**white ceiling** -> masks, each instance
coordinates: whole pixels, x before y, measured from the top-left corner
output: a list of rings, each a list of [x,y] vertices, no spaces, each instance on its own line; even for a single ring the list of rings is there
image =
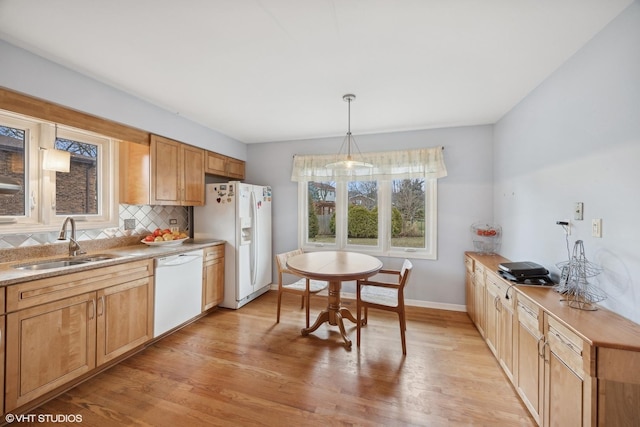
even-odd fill
[[[0,0],[0,38],[246,143],[345,135],[347,127],[347,106],[341,96],[352,92],[357,96],[351,107],[351,130],[356,134],[494,123],[506,113],[634,0],[178,0]]]

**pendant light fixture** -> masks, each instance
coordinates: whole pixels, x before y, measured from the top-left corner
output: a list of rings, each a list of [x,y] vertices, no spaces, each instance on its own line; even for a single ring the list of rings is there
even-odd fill
[[[361,153],[352,135],[350,128],[350,106],[352,101],[355,100],[355,95],[351,94],[345,94],[342,99],[348,103],[348,131],[345,137],[338,153],[336,157],[336,161],[326,165],[326,168],[337,170],[350,170],[368,168],[373,168],[372,164],[363,161]]]
[[[48,148],[40,148],[45,151],[43,151],[43,170],[48,171],[63,172],[70,173],[70,157],[71,153],[67,151],[62,150],[58,150],[54,148],[46,149]],[[55,126],[54,147],[57,140],[57,123]]]

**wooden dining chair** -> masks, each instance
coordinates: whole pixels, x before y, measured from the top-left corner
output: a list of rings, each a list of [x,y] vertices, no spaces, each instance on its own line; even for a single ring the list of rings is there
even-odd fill
[[[404,297],[404,289],[413,266],[409,260],[405,259],[400,271],[384,269],[380,270],[377,275],[370,278],[357,281],[357,346],[360,347],[361,327],[366,325],[368,320],[368,309],[372,308],[381,310],[390,311],[397,313],[399,318],[401,338],[403,354],[406,355],[406,342],[405,338],[406,324]],[[375,281],[380,275],[390,275],[396,279],[392,282]],[[362,309],[364,309],[364,319],[362,319]]]
[[[287,268],[287,258],[304,253],[302,249],[297,249],[285,253],[277,254],[276,258],[278,270],[278,285],[277,308],[277,323],[279,323],[281,306],[281,300],[284,293],[296,294],[301,296],[301,308],[306,308],[306,327],[309,328],[310,324],[310,295],[320,292],[328,287],[328,282],[324,281],[308,279],[300,276]],[[284,274],[292,275],[300,278],[294,282],[287,284],[284,283],[283,278]]]

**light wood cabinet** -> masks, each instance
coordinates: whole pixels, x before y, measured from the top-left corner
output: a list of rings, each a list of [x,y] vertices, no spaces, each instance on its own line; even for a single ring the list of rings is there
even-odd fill
[[[119,160],[119,199],[120,203],[136,205],[150,205],[150,148],[149,144],[142,144],[125,141],[121,141],[118,146]]]
[[[544,426],[570,427],[574,426],[578,427],[591,425],[591,381],[590,372],[585,370],[585,366],[589,369],[590,363],[589,356],[591,348],[579,336],[556,320],[545,313],[545,371],[544,382],[545,386],[544,397]]]
[[[498,304],[500,303],[499,290],[496,284],[488,279],[490,275],[487,273],[487,279],[485,282],[485,314],[484,337],[487,344],[495,357],[499,357],[498,350],[498,334],[499,310]]]
[[[544,355],[541,350],[544,342],[542,315],[541,309],[532,300],[521,294],[517,294],[517,309],[516,313],[517,325],[514,335],[515,349],[514,348],[515,360],[514,385],[518,393],[537,423],[541,424],[541,414],[544,380]]]
[[[205,311],[216,306],[223,301],[224,294],[224,267],[225,261],[224,257],[225,249],[225,244],[204,248],[203,279],[203,286],[202,311]]]
[[[147,277],[134,280],[98,291],[96,305],[97,327],[97,349],[96,354],[98,366],[120,356],[152,339],[153,335],[153,277]]]
[[[474,293],[475,325],[483,338],[485,335],[486,313],[485,297],[485,283],[484,266],[479,263],[474,263],[474,272],[473,276],[475,295]]]
[[[468,315],[472,321],[472,322],[476,323],[475,300],[475,285],[473,279],[473,274],[474,262],[472,258],[466,255],[464,260],[465,264],[465,284],[466,304],[466,308]]]
[[[511,291],[511,287],[495,273],[492,271],[485,271],[485,281],[487,301],[486,325],[485,338],[489,346],[493,345],[494,354],[507,375],[511,379],[513,378],[514,358],[514,303],[515,299]]]
[[[95,368],[140,345],[152,337],[153,260],[143,260],[26,282],[7,287],[6,387],[5,396],[5,410],[10,411],[61,387],[69,385]]]
[[[640,374],[637,368],[640,364],[640,325],[600,307],[595,311],[585,311],[568,307],[562,296],[552,289],[542,286],[516,286],[497,275],[498,264],[509,260],[496,255],[483,255],[470,252],[466,254],[473,262],[475,273],[482,271],[485,278],[485,322],[482,331],[479,320],[476,325],[525,404],[538,424],[542,426],[603,426],[634,425],[640,418]],[[470,262],[465,260],[465,269]]]
[[[240,160],[229,157],[213,152],[207,151],[206,153],[205,172],[209,174],[242,180],[245,178],[245,162]]]
[[[599,348],[597,356],[598,402],[597,412],[599,425],[621,426],[630,424],[630,420],[640,421],[640,363],[640,352],[630,351],[626,349],[606,348]]]
[[[5,410],[10,411],[64,385],[89,372],[95,367],[96,320],[95,293],[91,292],[7,314],[6,395]]]
[[[205,150],[162,137],[152,134],[150,148],[150,205],[170,205],[199,206],[204,205],[204,162]]]

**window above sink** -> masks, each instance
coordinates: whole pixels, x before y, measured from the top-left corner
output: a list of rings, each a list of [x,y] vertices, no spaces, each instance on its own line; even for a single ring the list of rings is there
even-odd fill
[[[115,185],[116,149],[117,141],[98,134],[67,126],[63,126],[7,111],[0,110],[0,175],[5,175],[20,184],[21,188],[16,194],[0,194],[0,234],[48,231],[56,229],[67,216],[75,216],[80,228],[102,228],[118,226],[117,189]],[[44,171],[41,165],[41,152],[53,149],[70,152],[71,163],[69,172]]]

